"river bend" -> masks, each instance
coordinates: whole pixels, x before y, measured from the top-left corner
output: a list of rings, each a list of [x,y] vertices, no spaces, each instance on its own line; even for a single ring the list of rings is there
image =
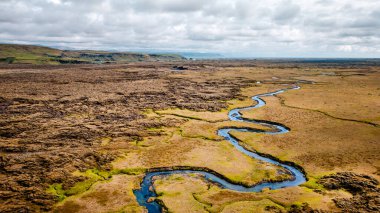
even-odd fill
[[[249,151],[239,144],[239,141],[230,134],[230,131],[251,132],[265,134],[283,134],[289,132],[288,128],[281,124],[268,121],[259,120],[244,118],[240,112],[240,111],[253,109],[265,106],[265,102],[262,97],[272,96],[293,89],[299,89],[299,86],[295,86],[290,88],[278,90],[277,91],[253,96],[252,99],[255,103],[254,105],[242,108],[236,108],[229,111],[228,116],[231,121],[235,121],[242,122],[259,124],[270,128],[270,131],[257,130],[248,128],[233,128],[235,127],[222,128],[217,131],[218,135],[223,137],[233,145],[239,151],[253,158],[276,165],[284,168],[292,175],[292,179],[278,182],[263,182],[251,187],[249,187],[233,183],[221,175],[214,172],[204,171],[198,171],[202,169],[164,169],[166,168],[156,169],[158,171],[147,172],[141,183],[141,188],[134,191],[134,193],[139,204],[147,208],[149,213],[162,212],[162,207],[158,202],[154,201],[148,202],[148,199],[152,197],[157,197],[157,195],[153,189],[153,182],[152,178],[155,176],[162,176],[176,174],[189,174],[194,173],[202,175],[207,180],[218,185],[223,188],[241,192],[260,192],[263,188],[276,189],[300,185],[306,181],[306,177],[299,167],[292,166],[294,164],[280,162],[275,159],[253,151]]]

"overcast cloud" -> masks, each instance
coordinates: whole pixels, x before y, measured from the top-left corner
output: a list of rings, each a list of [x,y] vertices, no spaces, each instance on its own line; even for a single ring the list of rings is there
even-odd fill
[[[64,48],[84,49],[127,50],[188,51],[221,53],[227,56],[262,57],[380,57],[380,0],[225,0],[73,0],[0,0],[0,43],[16,43],[39,44]]]

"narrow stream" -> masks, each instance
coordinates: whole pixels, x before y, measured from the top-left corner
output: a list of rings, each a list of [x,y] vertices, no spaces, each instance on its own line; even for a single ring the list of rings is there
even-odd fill
[[[245,122],[259,124],[271,128],[271,131],[265,131],[246,128],[222,128],[218,130],[217,134],[223,137],[233,145],[239,151],[253,158],[273,164],[282,167],[292,174],[293,178],[289,180],[277,182],[263,182],[257,185],[250,187],[232,183],[226,179],[206,171],[200,171],[188,169],[169,170],[149,172],[144,177],[139,190],[135,190],[134,193],[139,204],[147,208],[149,213],[162,212],[162,207],[157,201],[148,202],[149,197],[157,197],[157,195],[154,191],[152,178],[155,176],[162,176],[176,174],[189,174],[194,173],[202,175],[207,180],[217,184],[221,187],[227,189],[242,192],[260,192],[263,188],[276,189],[300,185],[306,181],[304,173],[296,167],[278,161],[251,151],[246,150],[243,146],[241,146],[235,138],[230,135],[229,131],[251,132],[265,134],[281,134],[289,132],[288,128],[280,124],[268,121],[258,120],[243,118],[240,111],[252,109],[261,107],[265,105],[265,101],[260,98],[263,97],[271,96],[293,89],[300,89],[299,85],[291,88],[279,90],[274,92],[257,95],[251,98],[257,103],[252,106],[241,108],[232,109],[228,114],[229,119],[233,121]]]

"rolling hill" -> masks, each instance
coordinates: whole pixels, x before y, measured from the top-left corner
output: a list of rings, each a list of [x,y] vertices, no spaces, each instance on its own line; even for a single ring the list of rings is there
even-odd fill
[[[6,44],[0,44],[0,63],[34,64],[92,64],[115,63],[123,63],[143,61],[175,61],[186,60],[183,56],[176,54],[151,54],[127,52],[110,52],[104,51],[82,50],[61,50],[47,47],[30,45]]]

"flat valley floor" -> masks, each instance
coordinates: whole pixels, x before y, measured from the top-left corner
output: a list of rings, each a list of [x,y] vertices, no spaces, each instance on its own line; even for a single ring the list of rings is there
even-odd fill
[[[202,167],[213,171],[234,182],[246,185],[254,185],[264,181],[279,181],[289,178],[282,168],[248,157],[215,133],[219,128],[232,126],[264,129],[261,125],[230,121],[227,114],[230,109],[252,105],[252,96],[298,85],[301,89],[288,91],[272,97],[265,97],[266,107],[243,111],[243,117],[280,123],[291,129],[290,133],[278,135],[255,134],[247,132],[230,132],[245,148],[269,155],[285,162],[293,162],[305,171],[308,181],[298,186],[275,190],[266,189],[257,193],[244,193],[227,190],[207,181],[200,175],[174,175],[155,178],[154,188],[165,211],[174,212],[311,212],[316,211],[339,212],[380,212],[380,61],[266,61],[254,60],[248,61],[190,61],[174,63],[135,63],[120,65],[0,65],[0,212],[146,212],[137,202],[132,190],[138,189],[145,173],[153,168]],[[173,66],[184,66],[187,70],[174,70]]]

